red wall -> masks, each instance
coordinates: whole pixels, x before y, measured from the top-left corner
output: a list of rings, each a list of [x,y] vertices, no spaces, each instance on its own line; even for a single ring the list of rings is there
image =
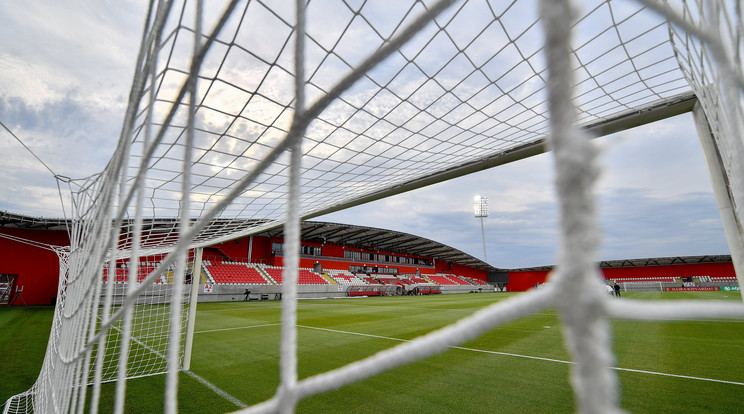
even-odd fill
[[[509,272],[509,281],[507,285],[507,290],[512,292],[517,291],[525,291],[531,289],[538,283],[545,283],[549,273],[546,269],[541,271],[525,271]]]
[[[57,294],[59,275],[59,261],[56,253],[47,249],[0,237],[0,273],[19,275],[16,286],[23,287],[22,296],[27,305],[51,305]],[[66,231],[34,230],[0,228],[0,233],[49,245],[60,246],[69,246],[69,239]],[[14,305],[22,305],[21,300],[16,300]]]
[[[270,238],[262,236],[253,236],[252,248],[251,253],[251,260],[253,263],[268,264],[273,264],[273,258],[271,254],[271,247],[272,243]]]
[[[324,245],[323,248],[323,255],[325,256],[343,258],[344,256],[344,252],[345,250],[343,246],[337,245],[332,245],[328,244],[330,245]]]
[[[235,260],[244,260],[248,257],[249,237],[245,237],[240,239],[232,241],[225,242],[214,246],[213,247],[218,250],[222,253]]]
[[[485,282],[487,281],[487,271],[481,270],[458,264],[446,262],[447,261],[437,261],[435,266],[436,272],[441,273],[445,273],[454,274],[459,276],[463,276],[481,280]]]

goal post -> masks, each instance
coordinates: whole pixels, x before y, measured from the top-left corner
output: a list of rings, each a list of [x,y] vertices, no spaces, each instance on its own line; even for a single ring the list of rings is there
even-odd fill
[[[717,148],[708,120],[700,104],[696,104],[693,110],[693,115],[698,135],[709,172],[712,185],[716,199],[731,257],[739,286],[744,286],[744,236],[733,207],[732,196],[730,185],[731,181],[727,179],[726,171],[721,164],[721,155]]]
[[[198,304],[199,288],[201,284],[202,258],[203,252],[203,248],[200,247],[195,250],[194,256],[189,299],[187,323],[186,328],[182,370],[190,370],[193,345],[193,338],[195,329],[197,305]]]

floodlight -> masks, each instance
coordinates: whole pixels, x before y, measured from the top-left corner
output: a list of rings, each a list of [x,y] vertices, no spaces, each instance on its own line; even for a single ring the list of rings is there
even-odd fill
[[[474,216],[477,218],[488,217],[488,197],[478,195],[474,197]]]
[[[475,218],[480,218],[481,224],[482,235],[484,256],[484,261],[487,261],[486,247],[485,240],[485,234],[484,227],[483,218],[488,216],[488,199],[484,196],[476,195],[474,198],[474,214]]]

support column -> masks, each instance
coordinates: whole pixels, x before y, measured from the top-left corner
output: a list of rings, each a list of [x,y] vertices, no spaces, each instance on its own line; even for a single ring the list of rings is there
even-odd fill
[[[202,257],[203,249],[198,247],[195,251],[194,261],[192,273],[192,280],[186,332],[182,370],[189,370],[193,345],[193,338],[195,327],[196,311],[198,300],[199,287],[201,283],[201,277]]]
[[[253,235],[250,235],[249,238],[249,244],[248,248],[247,261],[248,263],[252,263],[252,257],[253,239]]]
[[[720,156],[706,116],[699,102],[694,105],[692,112],[696,127],[708,168],[712,185],[716,198],[726,237],[737,278],[740,287],[744,287],[744,238],[741,232],[735,215],[728,184],[728,180],[724,169],[721,164]]]

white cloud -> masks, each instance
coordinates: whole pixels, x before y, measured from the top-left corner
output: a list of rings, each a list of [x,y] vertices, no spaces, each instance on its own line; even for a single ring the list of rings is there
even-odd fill
[[[143,1],[123,1],[108,3],[93,1],[71,2],[40,1],[36,2],[0,2],[0,87],[0,120],[56,173],[76,178],[90,175],[101,170],[109,159],[118,140],[146,9]],[[13,180],[2,182],[0,189],[4,194],[15,194],[13,188],[23,188],[24,202],[8,199],[0,208],[28,214],[61,216],[61,206],[56,191],[56,184],[50,172],[45,186],[39,186],[20,170],[13,168]],[[0,138],[6,157],[34,169],[43,169],[40,163],[7,132],[1,131]]]
[[[72,4],[68,2],[45,1],[41,2],[7,2],[0,6],[1,35],[4,40],[0,54],[3,68],[0,72],[0,84],[4,96],[21,96],[31,104],[38,105],[49,100],[58,100],[67,95],[69,90],[82,90],[86,100],[96,101],[100,105],[111,105],[112,98],[119,98],[127,94],[134,65],[145,8],[143,2],[116,2],[108,4],[92,1]]]
[[[686,114],[597,140],[604,147],[604,157],[607,161],[601,182],[602,193],[621,191],[625,189],[652,188],[648,196],[663,199],[680,197],[688,193],[713,193],[704,158],[702,154],[691,115]]]

